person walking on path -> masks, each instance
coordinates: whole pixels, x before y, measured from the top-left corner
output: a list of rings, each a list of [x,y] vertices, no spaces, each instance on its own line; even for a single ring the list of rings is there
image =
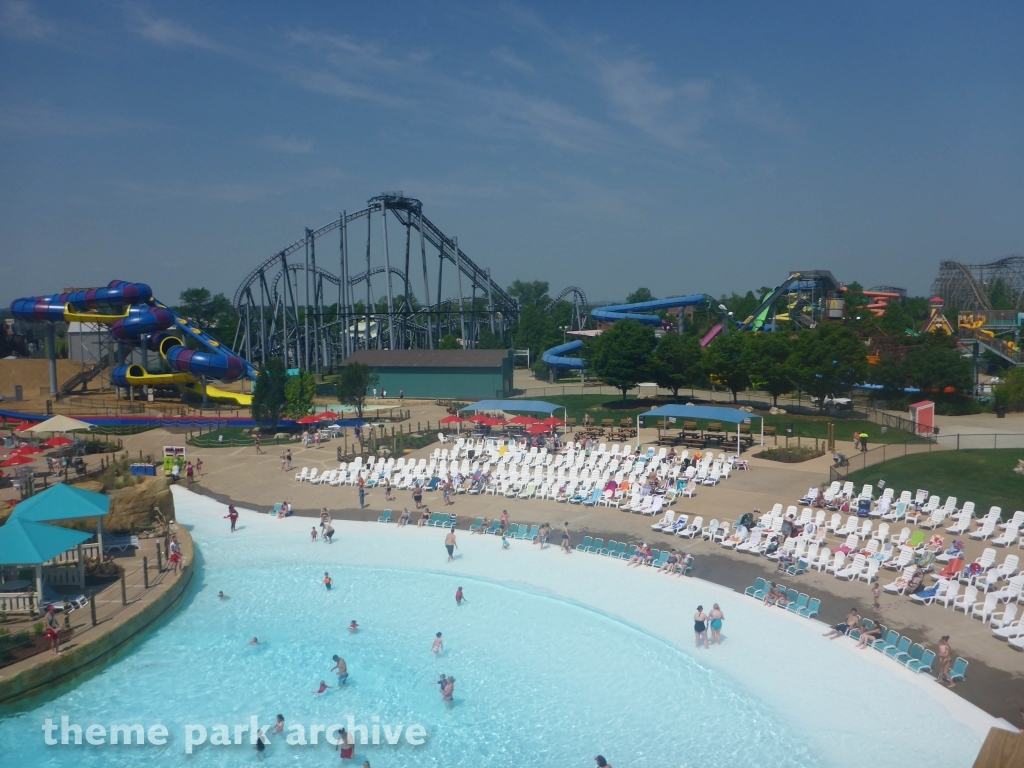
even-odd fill
[[[423,489],[418,479],[413,485],[412,494],[416,510],[421,509],[422,505],[422,499]]]
[[[710,614],[710,630],[711,628],[710,644],[721,644],[721,629],[724,619],[724,614],[716,602]]]
[[[358,485],[359,505],[360,509],[364,508],[365,493],[365,489],[362,478],[360,476]]]
[[[281,470],[284,471],[287,469],[287,456],[285,451],[280,456],[281,466]]]
[[[854,430],[853,437],[854,451],[858,451],[860,447],[860,433],[856,430]]]
[[[290,448],[288,448],[285,455],[286,461],[286,470],[289,471],[292,469],[292,453]]]
[[[452,562],[454,554],[454,549],[457,549],[456,537],[453,530],[450,530],[445,539],[445,544],[448,554],[448,558],[447,562]]]
[[[201,458],[197,458],[195,468],[197,476],[202,476],[202,469],[203,463]]]
[[[54,655],[59,655],[60,629],[59,623],[55,617],[55,609],[53,605],[47,605],[44,623],[45,627],[45,635],[50,641],[51,645],[51,649]]]
[[[258,431],[254,438],[254,442],[256,450],[256,455],[261,455],[265,452],[261,448],[261,437]]]
[[[567,554],[571,553],[569,530],[569,522],[565,521],[563,525],[561,547],[562,551]]]
[[[865,431],[859,434],[860,442],[860,452],[867,452],[868,448],[868,435]]]
[[[390,478],[386,476],[384,480],[385,501],[392,501],[396,500],[391,491],[392,486],[391,485]]]
[[[399,393],[399,401],[401,405],[404,401],[404,389],[400,388]]]
[[[936,682],[945,685],[951,689],[955,687],[950,674],[952,663],[952,655],[949,640],[949,635],[941,636],[937,651],[939,663],[939,673]]]
[[[191,462],[188,462],[186,466],[186,471],[187,485],[190,487],[194,484],[194,468]]]
[[[879,586],[877,582],[875,582],[872,588],[872,592],[874,603],[874,608],[879,611],[880,608],[880,590]]]

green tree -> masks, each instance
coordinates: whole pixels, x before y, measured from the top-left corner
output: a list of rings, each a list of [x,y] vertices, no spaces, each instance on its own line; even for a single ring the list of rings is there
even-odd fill
[[[292,418],[300,418],[310,413],[314,404],[316,393],[316,380],[313,374],[302,369],[297,375],[289,376],[285,388],[288,415]]]
[[[903,336],[908,329],[913,330],[914,324],[912,316],[895,300],[889,303],[878,321],[879,326],[883,332],[890,336]]]
[[[793,350],[793,341],[788,335],[780,332],[761,332],[749,336],[743,354],[749,377],[755,389],[769,392],[773,397],[773,404],[777,406],[778,397],[795,389],[795,383],[790,360]]]
[[[532,357],[538,357],[542,351],[560,343],[563,337],[552,317],[546,313],[542,307],[536,304],[521,305],[519,322],[512,333],[516,349],[529,349]]]
[[[191,288],[182,291],[179,297],[179,306],[174,309],[191,323],[218,338],[223,344],[233,341],[238,324],[238,315],[229,299],[222,292],[213,296],[207,288]]]
[[[655,297],[649,289],[645,287],[641,287],[628,295],[625,300],[625,303],[630,304],[651,301],[655,300]]]
[[[478,336],[476,347],[479,349],[507,349],[507,346],[501,337],[491,332],[489,328],[484,327],[480,329]]]
[[[924,391],[931,391],[941,394],[947,388],[952,388],[957,394],[970,393],[973,388],[973,374],[971,362],[956,349],[952,340],[938,339],[933,336],[928,342],[914,347],[908,351],[904,362],[908,383]]]
[[[661,338],[651,359],[651,368],[655,382],[660,386],[672,390],[674,399],[678,400],[678,393],[681,388],[694,385],[700,380],[702,351],[698,340],[692,335],[681,337],[674,333],[665,333]]]
[[[378,384],[380,378],[367,365],[355,362],[344,365],[336,389],[339,402],[355,407],[360,421],[363,417],[363,410],[368,390]]]
[[[508,294],[519,301],[521,308],[530,305],[539,306],[544,309],[551,301],[548,295],[549,283],[544,281],[534,281],[530,282],[517,280],[507,290]]]
[[[1015,411],[1024,411],[1024,367],[1016,367],[1003,373],[1001,382],[994,387],[993,392],[995,402],[997,406],[1006,408]]]
[[[275,428],[287,404],[287,398],[285,392],[287,377],[284,361],[279,358],[272,358],[261,366],[256,380],[251,407],[253,419],[263,428]]]
[[[908,383],[906,367],[903,361],[897,360],[891,357],[884,357],[876,365],[870,366],[870,377],[871,383],[881,385],[886,398],[891,400],[897,398],[901,398]]]
[[[751,381],[745,353],[747,338],[746,334],[735,332],[719,335],[707,348],[704,359],[704,365],[709,374],[716,378],[731,391],[736,403],[738,392],[747,388]]]
[[[443,350],[455,350],[463,348],[456,337],[452,334],[448,333],[440,341],[438,345],[438,349]]]
[[[823,402],[825,396],[839,394],[847,391],[856,383],[864,381],[867,373],[866,349],[858,335],[846,326],[839,323],[824,323],[816,328],[802,331],[797,339],[791,359],[795,380],[802,390],[819,398]]]
[[[605,383],[620,389],[624,402],[628,390],[649,377],[649,356],[657,344],[653,328],[633,320],[620,320],[594,340],[588,364]]]

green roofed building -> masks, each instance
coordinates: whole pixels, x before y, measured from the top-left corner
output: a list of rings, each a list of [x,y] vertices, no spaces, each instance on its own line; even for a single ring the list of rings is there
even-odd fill
[[[389,397],[396,397],[401,389],[405,397],[418,398],[451,398],[472,400],[509,397],[512,393],[513,366],[511,350],[359,350],[345,360],[345,364],[356,362],[369,366],[378,377],[377,389],[386,391]]]

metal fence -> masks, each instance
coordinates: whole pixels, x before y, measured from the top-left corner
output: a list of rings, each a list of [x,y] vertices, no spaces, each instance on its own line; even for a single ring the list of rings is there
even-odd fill
[[[830,480],[844,482],[849,474],[886,461],[908,455],[924,453],[940,450],[980,450],[1004,448],[1024,448],[1024,434],[1000,433],[986,433],[982,434],[964,434],[934,435],[927,441],[913,440],[883,445],[853,455],[848,458],[848,466],[834,466],[830,469]]]

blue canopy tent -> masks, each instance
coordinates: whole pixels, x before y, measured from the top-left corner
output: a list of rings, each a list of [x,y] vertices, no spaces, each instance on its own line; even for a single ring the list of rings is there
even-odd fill
[[[0,527],[0,565],[34,566],[36,578],[37,610],[42,614],[43,600],[42,565],[57,556],[80,545],[91,538],[93,534],[45,524],[12,516],[4,526]]]
[[[639,440],[640,418],[652,417],[698,419],[733,423],[737,424],[736,441],[737,457],[740,453],[740,425],[744,423],[751,423],[750,420],[755,418],[761,420],[760,440],[762,447],[764,443],[764,421],[762,416],[735,409],[723,407],[697,406],[690,404],[681,405],[665,405],[637,416],[637,447],[639,447]]]
[[[103,542],[103,519],[109,512],[110,498],[103,494],[94,492],[58,483],[18,504],[12,513],[12,519],[40,522],[54,522],[96,517],[97,529],[96,533],[101,553]]]

